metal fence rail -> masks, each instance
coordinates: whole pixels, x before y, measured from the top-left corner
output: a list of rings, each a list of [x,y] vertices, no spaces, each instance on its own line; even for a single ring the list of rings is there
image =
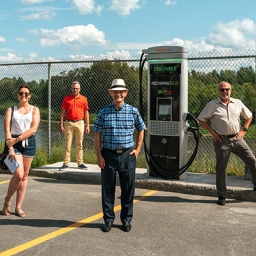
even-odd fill
[[[129,93],[126,102],[139,107],[139,66],[140,56],[124,57],[118,60],[112,59],[93,59],[79,60],[6,63],[0,63],[0,127],[3,127],[3,116],[8,107],[17,103],[17,88],[25,82],[31,87],[33,92],[31,103],[40,107],[42,120],[37,135],[37,143],[39,148],[45,151],[49,159],[54,154],[63,155],[64,136],[59,131],[59,123],[60,107],[64,96],[70,93],[72,81],[77,80],[81,83],[81,93],[88,97],[90,110],[90,122],[92,126],[100,107],[101,108],[112,101],[107,92],[113,78],[124,78],[129,88]],[[213,99],[212,95],[216,92],[215,97],[217,97],[217,84],[223,80],[230,82],[233,87],[232,96],[240,99],[249,103],[251,112],[256,113],[256,97],[255,74],[256,56],[254,50],[241,50],[239,51],[197,52],[189,53],[188,63],[189,79],[189,92],[188,97],[189,107],[188,111],[196,116],[208,101]],[[201,139],[197,156],[190,168],[191,171],[202,172],[214,172],[214,153],[211,137],[205,133]],[[84,154],[85,162],[96,163],[93,155],[94,133],[92,132],[84,137]],[[255,153],[256,149],[255,140],[256,128],[255,117],[246,139]],[[147,80],[146,74],[143,78],[143,113],[147,116],[147,96],[146,92]],[[233,155],[230,160],[234,163],[231,168],[244,171],[243,163]],[[146,163],[142,149],[137,166],[146,167]],[[189,139],[188,155],[194,147],[192,138]],[[4,141],[4,130],[0,129],[0,141]],[[243,90],[249,86],[253,89]],[[248,97],[248,90],[252,93]],[[72,156],[74,162],[74,152]]]

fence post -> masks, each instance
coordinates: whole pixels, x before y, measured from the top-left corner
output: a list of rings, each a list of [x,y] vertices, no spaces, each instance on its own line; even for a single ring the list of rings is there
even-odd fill
[[[48,159],[50,158],[51,152],[51,64],[49,61],[48,66]]]

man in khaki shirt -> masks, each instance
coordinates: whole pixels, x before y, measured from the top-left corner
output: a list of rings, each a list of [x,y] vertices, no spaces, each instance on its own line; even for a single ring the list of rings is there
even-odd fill
[[[232,98],[230,97],[231,93],[231,85],[227,82],[223,81],[219,83],[218,88],[219,98],[218,98],[207,103],[205,107],[198,117],[198,121],[204,128],[210,132],[214,140],[214,147],[216,155],[216,185],[219,205],[225,205],[227,193],[226,182],[226,169],[231,152],[235,154],[248,166],[249,166],[252,178],[252,182],[254,186],[254,190],[256,190],[256,158],[243,138],[247,131],[253,117],[251,111],[243,104],[241,100]],[[243,127],[240,127],[240,116],[242,116],[245,120]],[[211,126],[206,122],[210,119]]]

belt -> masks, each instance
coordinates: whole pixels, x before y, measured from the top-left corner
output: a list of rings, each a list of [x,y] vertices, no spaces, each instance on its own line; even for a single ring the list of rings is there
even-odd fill
[[[66,121],[71,122],[78,122],[83,120],[84,119],[76,120],[67,120],[66,118]]]
[[[238,134],[231,134],[229,135],[220,135],[221,137],[226,138],[232,138],[236,136]]]
[[[11,134],[12,138],[15,138],[20,136],[22,134]]]
[[[121,154],[131,149],[132,148],[118,149],[115,150],[107,148],[102,148],[110,152],[116,153],[117,154]]]

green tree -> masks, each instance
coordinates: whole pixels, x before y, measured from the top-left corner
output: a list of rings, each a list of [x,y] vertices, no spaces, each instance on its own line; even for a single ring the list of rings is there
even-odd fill
[[[240,68],[237,72],[236,76],[237,78],[237,82],[240,84],[242,84],[246,82],[249,83],[254,83],[255,81],[255,74],[254,69],[250,66],[248,67],[240,67]]]

